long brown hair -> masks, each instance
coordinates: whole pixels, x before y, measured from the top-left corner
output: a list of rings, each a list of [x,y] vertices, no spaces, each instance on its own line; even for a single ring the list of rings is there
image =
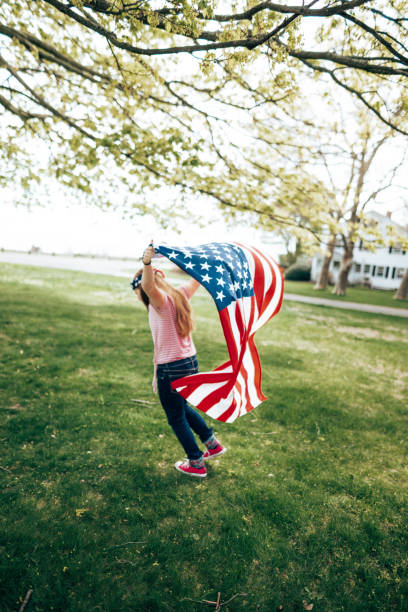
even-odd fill
[[[176,311],[176,327],[178,332],[182,338],[188,337],[194,328],[194,323],[191,306],[184,292],[171,286],[161,275],[158,275],[160,279],[158,284],[159,288],[164,290],[173,300]],[[148,297],[141,286],[140,288],[142,300],[147,309],[150,302]],[[135,274],[138,275],[142,270]]]

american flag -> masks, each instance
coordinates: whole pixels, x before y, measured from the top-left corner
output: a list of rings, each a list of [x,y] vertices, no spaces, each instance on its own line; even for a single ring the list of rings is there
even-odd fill
[[[211,243],[193,247],[183,248],[164,246],[155,246],[155,250],[169,259],[194,278],[210,293],[217,307],[230,359],[211,372],[205,372],[178,379],[171,384],[188,402],[213,418],[225,422],[231,422],[254,408],[266,399],[261,390],[261,367],[258,353],[254,341],[254,333],[280,311],[283,295],[283,279],[279,266],[272,258],[253,247],[237,243]]]

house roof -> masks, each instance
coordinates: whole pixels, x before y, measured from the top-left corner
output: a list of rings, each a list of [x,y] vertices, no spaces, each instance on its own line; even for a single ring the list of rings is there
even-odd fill
[[[378,223],[380,227],[387,228],[385,227],[391,226],[401,235],[408,236],[408,226],[403,226],[392,219],[390,215],[384,215],[375,211],[369,211],[366,216],[372,219]]]

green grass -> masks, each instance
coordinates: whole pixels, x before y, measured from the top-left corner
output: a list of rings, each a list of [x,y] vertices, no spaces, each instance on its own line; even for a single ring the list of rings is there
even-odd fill
[[[314,283],[301,281],[285,281],[285,290],[290,293],[320,298],[369,304],[397,308],[403,308],[408,309],[408,300],[394,300],[395,291],[378,290],[374,290],[364,287],[348,287],[346,295],[342,296],[333,295],[331,286],[325,290],[314,290]]]
[[[1,272],[0,476],[2,480],[0,507],[0,610],[17,611],[28,589],[34,590],[26,611],[101,612],[177,611],[190,612],[215,609],[202,601],[235,598],[222,610],[239,611],[300,611],[312,603],[314,611],[408,611],[407,431],[408,377],[407,370],[408,326],[402,319],[286,302],[280,315],[256,334],[263,367],[263,389],[269,399],[251,413],[230,425],[214,422],[217,435],[228,448],[228,454],[210,464],[208,479],[198,482],[175,471],[172,464],[183,455],[155,396],[151,394],[152,346],[145,312],[122,279],[79,273],[2,264]],[[209,298],[200,292],[194,299],[197,327],[195,338],[202,370],[217,366],[227,356],[215,309]]]

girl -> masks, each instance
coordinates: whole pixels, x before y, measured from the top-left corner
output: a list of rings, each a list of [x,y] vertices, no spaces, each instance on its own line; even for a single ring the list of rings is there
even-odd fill
[[[171,388],[171,382],[179,378],[199,372],[195,349],[191,334],[193,328],[192,311],[189,301],[200,285],[194,278],[180,289],[176,289],[166,282],[164,273],[150,265],[155,252],[153,246],[149,246],[143,253],[143,269],[137,272],[131,284],[139,300],[143,302],[147,308],[154,345],[154,356],[155,372],[153,382],[153,390],[158,389],[160,401],[165,411],[169,423],[187,455],[187,461],[177,461],[174,468],[190,476],[203,477],[207,475],[204,460],[223,454],[226,450],[215,437],[211,428],[207,426],[202,416],[189,405],[184,398]],[[197,434],[206,447],[204,455],[198,446],[193,431]]]

